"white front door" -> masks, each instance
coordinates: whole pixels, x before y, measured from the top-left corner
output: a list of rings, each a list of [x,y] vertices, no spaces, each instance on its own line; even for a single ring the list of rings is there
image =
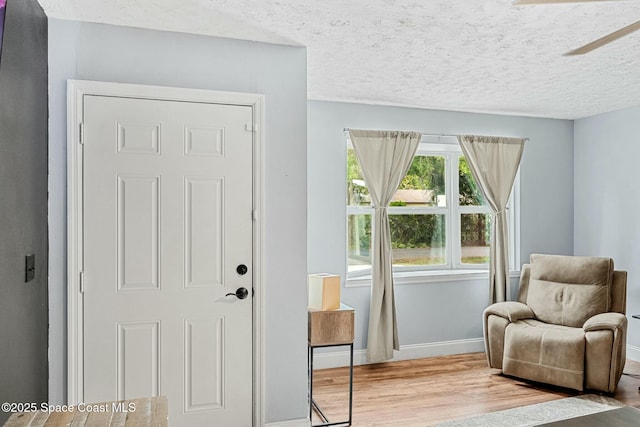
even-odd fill
[[[85,95],[83,101],[84,165],[83,175],[84,289],[83,338],[84,402],[96,402],[162,395],[168,396],[170,426],[250,426],[252,422],[252,265],[253,158],[252,107],[243,106]]]

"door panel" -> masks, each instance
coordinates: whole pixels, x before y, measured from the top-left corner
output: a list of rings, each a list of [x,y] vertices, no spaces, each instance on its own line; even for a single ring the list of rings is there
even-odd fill
[[[252,298],[241,299],[226,295],[241,287],[252,289],[253,134],[245,126],[252,123],[252,108],[244,106],[195,103],[86,95],[83,104],[84,137],[83,206],[84,220],[84,402],[94,402],[161,395],[168,395],[170,424],[179,426],[252,425]],[[235,271],[239,264],[246,264],[249,272],[242,276]]]
[[[185,355],[185,412],[191,412],[216,409],[223,407],[224,371],[224,355],[223,350],[224,336],[224,318],[202,320],[185,320],[185,334],[186,338]]]
[[[185,180],[186,203],[185,222],[185,236],[186,240],[185,263],[187,275],[186,280],[186,286],[221,286],[224,282],[223,239],[216,237],[224,235],[223,212],[223,194],[224,182],[222,178],[207,179],[188,177]]]
[[[119,291],[127,290],[158,289],[160,243],[159,228],[160,209],[159,202],[159,176],[150,177],[118,176],[117,203],[117,251],[118,287]]]
[[[159,362],[160,358],[159,337],[159,322],[130,322],[117,324],[118,333],[117,340],[117,400],[124,400],[128,396],[160,396],[159,387],[160,379]]]

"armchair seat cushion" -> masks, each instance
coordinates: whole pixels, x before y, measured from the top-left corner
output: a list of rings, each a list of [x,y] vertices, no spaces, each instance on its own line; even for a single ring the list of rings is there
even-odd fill
[[[531,318],[510,323],[506,328],[504,342],[504,355],[502,367],[504,374],[583,391],[584,377],[585,331],[581,328],[577,328],[545,323]]]

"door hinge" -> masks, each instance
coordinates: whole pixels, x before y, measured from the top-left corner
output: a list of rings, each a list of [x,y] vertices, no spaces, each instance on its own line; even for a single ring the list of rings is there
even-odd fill
[[[245,126],[246,131],[252,132],[256,132],[258,130],[258,126],[255,124],[251,123],[247,123]]]
[[[84,281],[84,272],[80,272],[79,275],[79,287],[80,293],[84,293],[85,284]]]
[[[252,219],[253,221],[257,221],[258,217],[257,219],[257,212],[256,210],[252,210]]]
[[[84,145],[84,124],[82,121],[79,125],[79,143],[82,145]]]

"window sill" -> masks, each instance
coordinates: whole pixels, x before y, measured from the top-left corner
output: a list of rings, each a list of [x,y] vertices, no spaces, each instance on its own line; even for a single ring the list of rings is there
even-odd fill
[[[430,271],[410,271],[394,273],[394,285],[438,283],[443,282],[478,280],[488,279],[488,270],[432,270]],[[344,286],[348,288],[355,287],[369,287],[371,284],[371,275],[357,276],[359,277],[347,278]],[[516,270],[512,270],[509,275],[511,279],[520,277],[520,271]]]

